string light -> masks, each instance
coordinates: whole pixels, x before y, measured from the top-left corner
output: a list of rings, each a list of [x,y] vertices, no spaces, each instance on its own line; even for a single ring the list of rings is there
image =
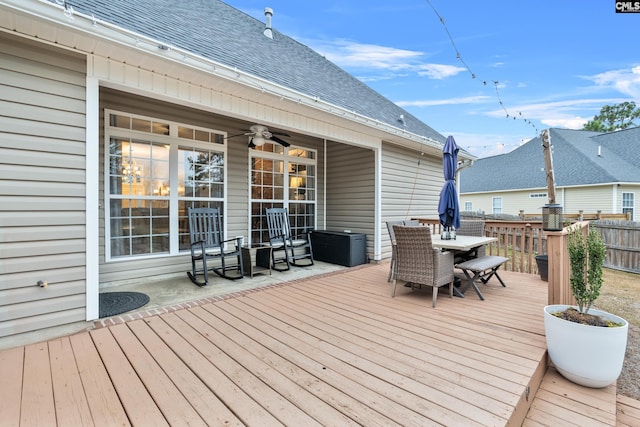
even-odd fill
[[[446,24],[444,19],[433,5],[430,0],[426,0],[443,26],[453,48],[458,59],[469,73],[472,79],[476,79],[477,75],[473,72],[468,64],[464,60],[456,45],[455,41]],[[521,119],[527,124],[531,126],[535,131],[537,136],[540,133],[536,125],[525,117],[519,112],[515,115],[511,114],[507,109],[501,98],[499,88],[499,81],[493,81],[497,99],[500,106],[506,115],[506,118],[511,118],[515,120]],[[487,85],[487,80],[482,80],[483,87]]]

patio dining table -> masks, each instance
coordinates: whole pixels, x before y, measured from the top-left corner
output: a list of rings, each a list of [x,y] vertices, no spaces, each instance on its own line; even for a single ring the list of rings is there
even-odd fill
[[[459,251],[468,251],[474,248],[498,241],[497,237],[475,236],[457,235],[455,239],[443,240],[439,234],[432,234],[432,245],[437,248]]]
[[[499,239],[495,237],[457,235],[455,239],[450,239],[446,240],[441,238],[441,235],[437,234],[432,234],[432,243],[433,247],[446,250],[465,252],[481,246],[495,242]],[[469,286],[459,289],[454,286],[454,294],[459,297],[464,297],[464,292]],[[467,276],[468,281],[470,279],[472,285],[475,278],[472,279]],[[476,286],[474,287],[481,297],[483,299]],[[467,275],[466,270],[464,275]]]

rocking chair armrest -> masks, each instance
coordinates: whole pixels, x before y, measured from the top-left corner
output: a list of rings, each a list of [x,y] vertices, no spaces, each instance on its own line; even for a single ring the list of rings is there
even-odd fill
[[[291,240],[298,240],[305,239],[308,241],[310,241],[312,232],[314,231],[311,228],[304,231],[302,233],[291,236]]]
[[[270,238],[271,241],[276,240],[286,241],[288,239],[288,235],[287,237],[283,232],[283,234],[275,235],[271,237]]]
[[[190,248],[193,253],[194,247],[199,246],[199,249],[204,252],[205,248],[204,247],[205,242],[204,240],[200,240],[200,241],[193,242],[190,244]]]
[[[220,243],[221,247],[224,243],[231,242],[235,241],[238,248],[242,246],[242,237],[234,237],[221,241]]]

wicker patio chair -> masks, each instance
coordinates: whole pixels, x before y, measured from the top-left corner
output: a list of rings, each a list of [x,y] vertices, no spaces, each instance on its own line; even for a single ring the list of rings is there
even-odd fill
[[[485,236],[484,230],[485,228],[485,222],[482,220],[460,220],[460,226],[456,231],[457,235],[478,236]],[[467,251],[454,251],[454,262],[457,264],[474,258],[478,258],[486,255],[486,246],[481,246]]]
[[[386,223],[389,234],[392,249],[392,253],[388,281],[389,282],[392,280],[395,268],[396,254],[396,249],[395,236],[393,228],[394,225],[403,225],[403,221],[387,221]]]
[[[398,221],[387,221],[386,223],[389,234],[392,247],[392,256],[390,265],[390,269],[388,279],[389,283],[392,279],[395,266],[396,253],[395,242],[395,238],[393,229],[393,225],[417,226],[421,226],[418,220],[400,220]]]
[[[438,290],[441,286],[449,285],[449,297],[453,296],[454,269],[453,254],[447,251],[442,251],[432,246],[431,231],[429,227],[417,227],[393,225],[396,242],[396,261],[393,281],[392,298],[395,294],[397,280],[401,280],[411,284],[412,289],[422,288],[422,286],[429,286],[433,287],[432,300],[432,307],[436,306]]]

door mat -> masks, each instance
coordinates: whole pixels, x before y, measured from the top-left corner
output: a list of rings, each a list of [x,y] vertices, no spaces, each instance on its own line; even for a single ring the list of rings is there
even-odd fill
[[[137,292],[108,292],[99,294],[99,318],[111,317],[112,316],[134,310],[143,306],[149,302],[149,296],[143,293]]]

